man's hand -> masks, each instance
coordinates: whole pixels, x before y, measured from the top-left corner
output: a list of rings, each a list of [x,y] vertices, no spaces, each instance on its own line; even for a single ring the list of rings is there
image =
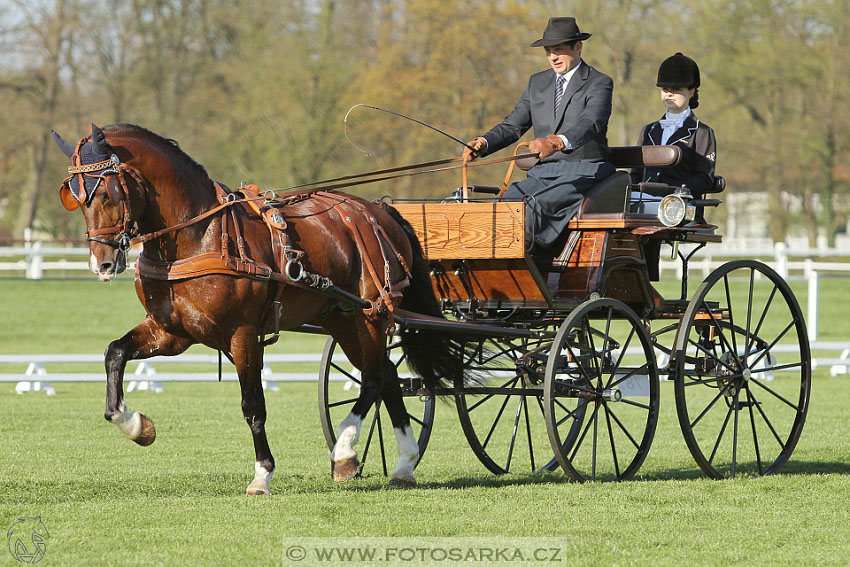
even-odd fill
[[[550,156],[556,152],[564,149],[565,145],[563,141],[559,136],[551,134],[545,138],[537,138],[530,142],[529,147],[530,152],[539,154],[538,159],[542,160],[545,158]]]
[[[466,159],[470,161],[478,156],[487,149],[487,141],[482,137],[477,137],[466,144],[463,153],[463,157],[470,156]]]

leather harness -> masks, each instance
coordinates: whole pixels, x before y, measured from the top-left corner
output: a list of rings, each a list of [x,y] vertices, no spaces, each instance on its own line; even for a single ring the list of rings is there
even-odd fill
[[[263,344],[276,342],[279,331],[280,299],[285,285],[320,292],[337,290],[335,295],[354,300],[364,307],[366,317],[388,316],[388,334],[392,333],[394,301],[410,283],[410,272],[404,260],[382,227],[363,205],[331,189],[312,189],[296,191],[279,196],[275,192],[261,194],[258,185],[244,185],[234,192],[213,181],[219,204],[207,211],[179,224],[147,234],[138,234],[137,220],[131,209],[127,176],[136,182],[142,191],[146,191],[146,183],[139,173],[113,156],[109,161],[92,164],[81,164],[80,149],[90,138],[82,138],[77,145],[69,172],[61,190],[64,204],[70,191],[68,183],[72,175],[93,175],[102,178],[112,188],[120,186],[121,194],[110,192],[110,197],[122,206],[122,220],[113,227],[86,229],[87,239],[112,246],[124,254],[132,246],[150,241],[180,230],[217,214],[221,220],[221,246],[219,251],[208,252],[169,262],[152,260],[140,252],[136,265],[137,277],[168,281],[188,279],[213,274],[221,274],[282,283],[269,307],[274,307],[272,328],[275,335]],[[378,292],[378,298],[365,300],[337,289],[329,278],[306,271],[300,261],[305,253],[292,247],[285,219],[280,209],[306,199],[317,199],[341,216],[354,241]],[[268,227],[275,266],[270,266],[250,258],[245,250],[241,219],[234,208],[239,205],[261,218]],[[360,228],[364,221],[371,227],[380,251],[383,274],[378,273],[374,256],[365,242]],[[392,281],[391,259],[400,267],[405,276],[400,281]],[[234,256],[230,251],[233,246],[237,252]]]

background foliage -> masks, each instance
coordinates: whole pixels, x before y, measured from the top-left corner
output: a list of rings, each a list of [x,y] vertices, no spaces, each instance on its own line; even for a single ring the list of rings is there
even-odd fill
[[[89,123],[134,122],[176,140],[216,178],[233,186],[243,179],[268,187],[283,187],[339,175],[457,155],[461,147],[444,137],[396,117],[360,108],[348,118],[347,135],[373,155],[368,158],[346,141],[342,118],[353,104],[366,103],[406,113],[466,139],[482,133],[510,111],[531,73],[548,67],[540,51],[527,45],[539,36],[548,16],[563,15],[563,4],[545,0],[468,0],[462,4],[429,0],[121,0],[0,0],[0,237],[21,237],[26,226],[53,236],[78,236],[82,230],[80,215],[65,215],[55,194],[67,162],[48,139],[52,127],[72,141],[89,131]],[[770,195],[770,233],[781,241],[792,231],[805,231],[812,244],[819,233],[830,241],[847,225],[850,184],[850,76],[848,0],[708,0],[697,4],[657,0],[599,0],[570,6],[583,30],[594,33],[583,51],[587,62],[614,77],[614,108],[608,136],[612,145],[634,144],[641,125],[659,117],[663,110],[653,83],[659,62],[679,50],[698,60],[702,73],[700,117],[717,131],[718,173],[727,177],[731,191],[764,191]],[[362,195],[440,196],[458,184],[458,175],[420,177],[355,189]],[[502,176],[501,170],[483,174],[487,183]]]

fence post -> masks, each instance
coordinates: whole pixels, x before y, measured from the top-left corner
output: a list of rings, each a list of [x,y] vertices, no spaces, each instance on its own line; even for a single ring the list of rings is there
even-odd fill
[[[32,280],[38,280],[42,279],[43,272],[42,267],[43,256],[41,251],[42,243],[40,240],[32,243],[27,256],[27,261],[26,278]]]
[[[787,244],[783,241],[775,242],[774,249],[776,266],[776,270],[783,279],[787,279],[788,275],[787,262]]]
[[[808,337],[810,342],[816,341],[818,337],[818,294],[819,290],[818,279],[819,273],[815,270],[810,270],[808,274],[808,294],[807,321]]]

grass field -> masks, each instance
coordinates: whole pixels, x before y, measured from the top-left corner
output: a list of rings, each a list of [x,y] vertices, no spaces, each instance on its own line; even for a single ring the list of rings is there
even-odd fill
[[[330,482],[328,452],[319,427],[315,384],[284,384],[279,392],[267,392],[269,438],[279,467],[272,482],[273,498],[248,498],[242,495],[253,473],[253,448],[240,411],[238,384],[167,384],[165,393],[133,392],[128,401],[156,421],[158,440],[148,448],[137,447],[103,420],[104,393],[102,384],[61,384],[53,398],[38,394],[14,395],[13,384],[0,384],[0,531],[24,516],[40,516],[51,535],[41,565],[215,565],[282,564],[285,538],[388,536],[403,542],[415,537],[477,536],[510,542],[526,536],[551,540],[567,552],[560,565],[847,565],[850,559],[850,379],[815,373],[807,424],[795,454],[780,476],[711,482],[703,477],[687,451],[678,428],[670,383],[662,383],[661,417],[652,450],[639,474],[640,480],[618,484],[573,484],[562,473],[490,475],[467,447],[452,402],[437,404],[434,434],[417,473],[419,488],[392,491],[374,466],[364,479],[338,486]],[[77,281],[0,281],[0,352],[7,354],[31,352],[98,352],[142,318],[128,277],[109,285]],[[834,309],[845,304],[843,286],[826,279],[822,289],[821,340],[847,340],[850,335],[848,317]],[[274,347],[276,353],[296,349],[317,353],[323,341],[319,338],[287,337],[288,341]],[[0,550],[0,566],[20,564],[7,552]]]

